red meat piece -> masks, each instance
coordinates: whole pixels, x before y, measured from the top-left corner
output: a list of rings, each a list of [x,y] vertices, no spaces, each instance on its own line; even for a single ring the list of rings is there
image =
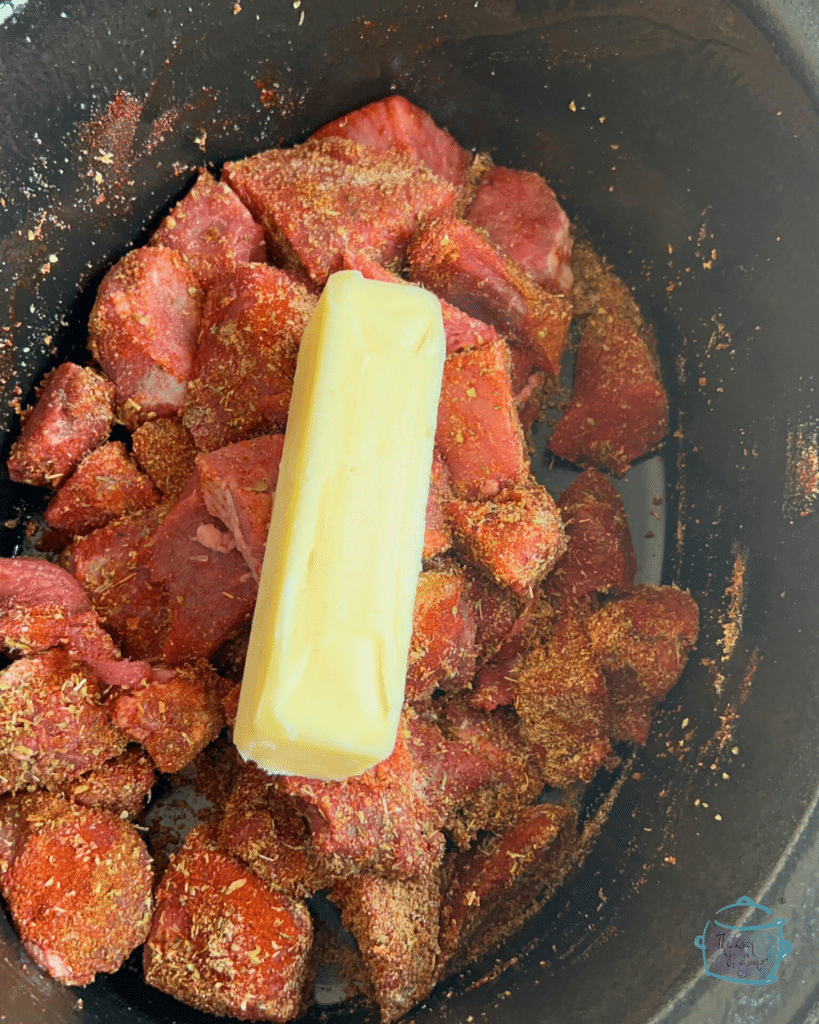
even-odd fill
[[[120,755],[61,787],[60,794],[81,806],[105,809],[120,817],[136,818],[141,812],[157,778],[153,763],[141,747],[131,746]]]
[[[205,304],[199,344],[185,402],[183,420],[200,448],[206,451],[283,427],[286,420],[301,335],[315,305],[315,300],[304,287],[283,271],[265,265],[253,264],[240,268],[223,280],[209,293]]]
[[[64,553],[64,563],[91,600],[101,622],[112,635],[126,657],[136,659],[161,660],[162,650],[169,629],[169,612],[166,592],[162,584],[152,584],[147,564],[155,532],[166,509],[156,508],[143,513],[119,519],[73,542]]]
[[[332,137],[308,142],[294,148],[269,150],[241,161],[226,164],[222,175],[265,228],[269,249],[288,269],[302,264],[316,284],[323,285],[330,273],[341,268],[343,251],[359,251],[376,262],[391,266],[402,260],[407,244],[420,221],[452,213],[455,201],[455,189],[405,153],[393,150],[381,152],[347,139]]]
[[[414,237],[407,253],[411,278],[471,315],[489,323],[502,335],[509,335],[532,350],[539,366],[555,378],[559,372],[561,356],[566,345],[572,312],[570,303],[565,297],[544,291],[513,261],[498,251],[486,237],[470,224],[454,218],[443,218],[421,227]]]
[[[114,972],[147,936],[151,918],[153,873],[150,856],[134,826],[107,811],[81,807],[55,795],[35,794],[16,798],[24,828],[17,853],[6,876],[6,897],[11,918],[27,952],[38,965],[63,984],[85,986],[99,973]]]
[[[155,669],[152,678],[141,685],[116,696],[110,704],[112,718],[125,735],[143,745],[161,772],[176,772],[187,764],[219,734],[225,724],[220,698],[225,688],[223,681],[207,662],[201,661],[171,670]]]
[[[593,468],[583,472],[562,494],[557,502],[561,515],[567,540],[567,549],[546,580],[546,592],[553,601],[560,603],[575,600],[593,592],[626,591],[632,587],[636,570],[636,560],[627,519],[621,498],[609,480]]]
[[[475,671],[475,616],[467,595],[466,583],[461,573],[455,569],[426,571],[420,574],[416,594],[406,684],[406,698],[416,700],[430,696],[436,688],[452,690],[468,685]]]
[[[542,748],[534,753],[547,783],[555,787],[564,787],[579,779],[588,783],[612,754],[608,738],[610,726],[609,696],[599,662],[592,648],[585,628],[583,611],[572,609],[559,618],[545,651],[540,645],[530,646],[516,681],[515,707],[520,718],[522,735],[530,742]]]
[[[22,556],[14,558],[0,558],[0,612],[3,616],[0,632],[5,638],[12,626],[8,620],[17,609],[33,616],[42,608],[51,619],[64,620],[79,616],[91,610],[91,602],[79,583],[64,569],[43,559]],[[5,647],[13,647],[12,643],[7,642]]]
[[[145,978],[147,983],[204,1012],[246,1020],[286,1021],[303,1014],[313,973],[309,958],[313,932],[311,916],[304,904],[282,893],[271,891],[237,860],[222,850],[206,827],[198,826],[189,833],[183,848],[172,860],[156,892],[156,910],[144,951]]]
[[[237,625],[252,614],[257,590],[256,583],[242,555],[234,549],[232,537],[218,520],[209,515],[199,486],[197,471],[181,497],[156,531],[148,562],[152,580],[164,583],[168,592],[171,618],[169,632],[163,651],[166,662],[171,665],[210,657],[221,645]],[[200,534],[209,546],[199,542]],[[226,542],[222,544],[213,538],[221,538]]]
[[[25,786],[57,786],[97,766],[120,753],[125,747],[125,738],[114,725],[103,702],[107,692],[103,683],[82,665],[59,649],[14,661],[0,673],[0,792],[15,791]]]
[[[291,776],[281,778],[282,790],[293,798],[310,823],[313,845],[326,859],[333,873],[339,876],[369,870],[408,877],[418,875],[441,860],[445,840],[428,805],[425,779],[410,755],[407,719],[409,714],[405,712],[392,754],[385,760],[360,775],[338,782]]]
[[[476,649],[479,662],[484,662],[494,657],[511,635],[525,607],[519,598],[510,590],[500,587],[483,574],[468,570],[464,572],[468,585],[468,597],[474,609],[476,626]]]
[[[321,139],[335,136],[350,139],[382,151],[395,150],[405,153],[424,164],[432,171],[460,190],[468,185],[469,170],[472,162],[471,154],[460,146],[447,131],[437,126],[429,115],[402,96],[392,95],[384,99],[371,103],[325,125],[313,135],[312,139]]]
[[[177,499],[194,469],[197,447],[189,431],[177,419],[159,418],[140,425],[132,434],[133,455],[140,467],[166,498]],[[189,389],[194,385],[190,382]]]
[[[512,400],[507,346],[499,339],[481,347],[449,354],[445,361],[435,440],[450,472],[453,493],[458,496],[473,499],[494,497],[504,488],[522,479],[527,473],[528,463],[519,419]]]
[[[107,375],[115,383],[119,417],[130,429],[152,417],[174,415],[181,409],[192,368],[201,318],[203,295],[197,281],[178,253],[166,248],[148,246],[129,252],[107,272],[100,286],[89,321],[89,347]]]
[[[202,456],[197,461],[200,488],[208,511],[226,525],[233,536],[237,549],[242,555],[257,581],[260,577],[284,440],[283,434],[265,436],[236,443]]]
[[[460,969],[498,945],[509,936],[552,895],[571,866],[578,848],[576,811],[560,805],[545,803],[525,808],[515,823],[503,835],[488,837],[466,854],[451,854],[448,866],[452,881],[444,897],[441,916],[439,976]]]
[[[611,737],[645,744],[654,707],[677,682],[698,636],[699,622],[698,607],[689,594],[674,587],[657,587],[645,585],[636,588],[632,594],[608,603],[589,618],[587,625],[592,648],[603,670],[611,699]]]
[[[449,474],[445,464],[437,451],[433,452],[430,486],[426,510],[425,535],[423,549],[423,558],[428,559],[444,552],[452,545],[451,533],[446,523],[443,512],[443,503],[451,494]]]
[[[49,373],[44,380],[34,407],[23,414],[22,434],[12,446],[7,465],[9,476],[12,480],[37,486],[58,487],[79,463],[82,457],[92,450],[108,436],[114,416],[114,385],[91,370],[66,361]]]
[[[416,1003],[430,993],[435,981],[435,970],[439,951],[438,936],[441,899],[440,880],[437,871],[411,879],[389,879],[370,874],[364,874],[337,882],[330,891],[329,897],[340,909],[343,924],[354,936],[363,959],[383,1024],[398,1020]]]
[[[508,587],[521,597],[529,596],[565,550],[565,540],[559,514],[555,505],[545,489],[536,484],[504,490],[493,500],[472,502],[454,498],[444,503],[444,513],[452,529],[455,548],[476,567],[487,573],[500,585]]]
[[[517,691],[517,678],[524,660],[527,645],[525,636],[515,635],[504,644],[495,658],[480,668],[473,683],[470,701],[471,707],[488,712],[500,707],[514,704]]]
[[[513,400],[523,429],[527,437],[534,422],[543,418],[543,401],[547,376],[545,372],[537,369],[537,360],[533,355],[532,350],[510,342],[508,346],[510,358],[510,372]]]
[[[84,457],[72,475],[60,488],[46,509],[45,519],[52,527],[74,535],[85,534],[124,514],[150,509],[161,501],[161,495],[145,474],[141,473],[121,442],[113,441],[104,444]]]
[[[206,169],[201,169],[191,191],[172,208],[151,237],[149,244],[178,251],[204,290],[211,288],[219,278],[233,271],[240,265],[256,261],[264,263],[267,257],[262,228],[253,219],[250,213],[228,186],[215,180]]]
[[[613,309],[608,313],[590,318],[579,342],[572,393],[568,407],[555,428],[549,444],[555,454],[585,468],[592,466],[622,475],[634,460],[658,447],[668,430],[668,400],[651,353],[633,323]]]
[[[572,287],[571,252],[572,246],[568,218],[560,206],[554,193],[541,176],[536,173],[495,166],[484,177],[466,214],[468,220],[485,231],[493,244],[514,261],[540,286],[548,291],[569,294]]]

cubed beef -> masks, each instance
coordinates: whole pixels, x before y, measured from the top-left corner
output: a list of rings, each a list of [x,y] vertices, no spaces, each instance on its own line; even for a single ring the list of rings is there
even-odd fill
[[[485,575],[470,569],[464,572],[468,585],[467,593],[475,612],[476,634],[476,649],[479,662],[484,662],[493,658],[511,635],[524,607],[523,603],[511,590],[499,586]]]
[[[621,498],[609,480],[594,469],[587,469],[562,494],[557,502],[567,540],[567,549],[545,581],[547,595],[556,603],[570,602],[593,592],[624,592],[632,587],[636,570],[636,560],[626,515]]]
[[[471,315],[489,323],[502,335],[509,335],[532,350],[540,367],[556,378],[559,372],[561,356],[566,345],[572,312],[570,303],[565,297],[547,292],[541,288],[513,261],[499,252],[485,236],[470,224],[454,218],[443,218],[421,227],[414,237],[407,253],[411,278]]]
[[[301,335],[315,305],[315,299],[289,275],[273,267],[256,264],[242,267],[224,279],[209,293],[205,304],[198,348],[185,401],[183,420],[200,448],[206,451],[283,427],[286,420]]]
[[[0,792],[15,791],[25,786],[57,786],[100,765],[123,750],[126,744],[125,738],[112,722],[107,709],[103,703],[106,693],[105,685],[85,667],[59,649],[16,660],[0,672]]]
[[[613,739],[625,739],[640,743],[646,742],[654,707],[677,682],[698,636],[699,622],[698,607],[689,594],[676,588],[641,585],[631,595],[609,602],[588,619],[587,626],[593,650],[600,663],[610,694]]]
[[[450,472],[452,489],[455,496],[473,499],[494,497],[504,488],[527,476],[528,465],[519,418],[512,400],[507,346],[499,339],[479,348],[451,353],[445,361],[435,440]]]
[[[475,671],[475,615],[467,596],[467,587],[463,575],[455,568],[444,570],[430,570],[420,574],[416,594],[406,684],[406,698],[412,700],[428,697],[437,688],[452,690],[468,685]]]
[[[548,445],[555,454],[582,467],[596,467],[622,475],[637,458],[655,449],[668,432],[668,401],[652,355],[641,334],[627,317],[604,309],[588,320],[578,347],[574,381],[569,405],[554,430]]]
[[[310,915],[304,903],[268,888],[238,861],[220,848],[205,825],[191,830],[181,851],[174,856],[157,889],[155,912],[144,951],[145,978],[147,983],[204,1012],[246,1020],[287,1021],[301,1015],[306,1008],[312,975],[310,957],[313,929]]]
[[[141,747],[132,745],[121,754],[60,787],[59,793],[80,806],[105,809],[120,817],[136,818],[143,810],[147,799],[157,780],[157,776],[152,761]]]
[[[124,514],[150,509],[159,503],[161,496],[148,477],[140,471],[120,441],[111,441],[102,445],[85,456],[69,479],[65,481],[47,507],[44,517],[50,526],[73,535],[85,534]]]
[[[58,487],[78,464],[84,455],[91,451],[108,436],[114,416],[115,386],[94,371],[66,361],[46,376],[34,407],[24,414],[21,435],[12,446],[7,463],[8,474],[12,480],[37,486]]]
[[[446,551],[452,545],[451,532],[447,526],[443,512],[443,503],[451,494],[449,474],[445,464],[438,452],[434,451],[432,464],[430,484],[426,510],[425,532],[423,550],[423,559],[429,559]]]
[[[130,428],[155,416],[175,415],[181,409],[193,364],[201,316],[203,295],[196,279],[176,251],[156,246],[140,248],[129,252],[107,272],[100,286],[89,321],[89,347],[116,388],[118,416]]]
[[[354,935],[363,959],[376,1003],[380,1009],[382,1024],[388,1024],[399,1019],[416,1003],[430,993],[435,980],[435,971],[439,952],[438,937],[441,902],[440,879],[437,872],[428,872],[413,879],[390,879],[371,874],[365,874],[336,882],[330,891],[330,899],[340,908],[343,925]]]
[[[444,512],[452,531],[455,548],[477,568],[491,576],[499,585],[507,587],[521,597],[529,596],[565,550],[565,540],[559,514],[553,501],[544,488],[533,483],[526,486],[506,489],[490,501],[469,501],[453,498],[444,503]]]
[[[242,555],[257,581],[260,577],[284,440],[284,434],[264,436],[236,443],[201,456],[197,461],[200,487],[208,511],[226,525],[233,536],[237,549]]]
[[[473,683],[469,706],[484,711],[492,711],[497,708],[514,704],[517,691],[517,679],[524,660],[527,643],[526,637],[522,633],[511,637],[505,642],[493,659],[479,668]]]
[[[168,248],[177,251],[194,274],[203,289],[210,289],[219,278],[236,269],[239,265],[256,261],[265,263],[267,258],[262,227],[256,223],[248,210],[228,186],[215,180],[206,169],[201,169],[192,188],[183,199],[172,208],[151,237],[149,244]]]
[[[171,619],[168,637],[163,648],[164,658],[170,666],[210,657],[227,638],[237,625],[252,614],[257,590],[256,582],[242,555],[236,550],[232,536],[220,521],[209,515],[199,486],[197,472],[177,502],[157,529],[148,561],[152,580],[164,583],[168,593]]]
[[[539,174],[496,166],[484,177],[466,214],[468,220],[485,231],[494,245],[518,264],[538,285],[551,292],[570,293],[572,285],[571,256],[572,243],[569,231],[569,221],[552,190]]]
[[[134,827],[108,811],[78,806],[56,795],[36,794],[16,797],[24,832],[6,877],[5,888],[9,913],[27,952],[38,965],[63,984],[82,986],[89,984],[98,973],[114,972],[147,936],[151,918],[153,873],[149,853]]]
[[[273,149],[225,166],[223,175],[265,229],[269,248],[286,269],[303,265],[316,285],[323,285],[330,273],[341,268],[344,251],[359,251],[379,264],[396,265],[402,260],[407,245],[419,222],[453,212],[456,189],[405,153],[392,150],[382,152],[349,140],[331,136],[289,149]]]
[[[156,668],[151,679],[140,685],[115,696],[109,704],[113,720],[126,737],[143,745],[161,772],[176,772],[187,764],[218,735],[225,724],[220,698],[225,689],[224,682],[206,661],[200,661],[171,670]]]
[[[177,499],[193,471],[197,447],[190,433],[182,423],[175,419],[163,417],[143,423],[132,433],[132,449],[136,462],[162,494],[168,499]]]

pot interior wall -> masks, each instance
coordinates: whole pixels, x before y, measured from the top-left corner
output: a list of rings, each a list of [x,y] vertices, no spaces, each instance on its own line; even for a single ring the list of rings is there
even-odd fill
[[[703,640],[682,681],[664,704],[648,748],[631,756],[607,825],[580,871],[501,957],[511,962],[496,978],[486,964],[438,990],[417,1020],[646,1022],[656,1017],[717,1019],[708,1008],[717,995],[692,942],[714,910],[745,894],[760,897],[814,796],[819,766],[817,688],[819,543],[815,467],[819,409],[815,395],[819,210],[816,112],[745,17],[726,2],[672,5],[663,0],[510,0],[269,2],[133,5],[117,0],[79,0],[64,10],[34,0],[0,27],[0,346],[0,374],[6,403],[24,397],[57,351],[79,351],[95,284],[108,265],[147,231],[204,160],[213,166],[263,147],[300,140],[328,118],[396,90],[419,104],[466,146],[489,151],[498,163],[540,170],[636,293],[657,332],[676,422],[663,454],[669,481],[665,580],[691,589],[703,609]],[[17,1021],[166,1023],[207,1019],[142,986],[136,964],[80,993],[66,991],[29,967],[8,924],[0,918],[0,1014]],[[776,1000],[744,1006],[742,1020],[796,1021],[814,995],[816,946],[806,933],[793,939],[801,958],[781,963]],[[20,493],[8,488],[3,499],[11,515]]]

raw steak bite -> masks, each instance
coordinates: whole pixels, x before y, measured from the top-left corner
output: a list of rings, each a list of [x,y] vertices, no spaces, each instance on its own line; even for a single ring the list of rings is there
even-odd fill
[[[392,95],[353,111],[323,126],[310,138],[321,139],[333,136],[350,139],[381,151],[394,150],[405,153],[424,164],[432,171],[460,190],[467,189],[472,156],[457,143],[447,131],[437,126],[429,115],[402,96]]]
[[[555,454],[584,468],[592,466],[622,475],[634,460],[656,448],[668,432],[668,401],[652,355],[640,334],[628,317],[619,315],[617,309],[601,309],[587,322],[578,348],[573,387],[569,405],[554,430],[548,446]]]
[[[160,771],[176,772],[187,764],[218,735],[225,724],[220,697],[225,688],[224,682],[206,661],[201,661],[171,670],[156,668],[150,680],[115,697],[110,704],[112,719],[127,737],[143,745]]]
[[[72,475],[60,488],[46,509],[45,518],[51,527],[75,535],[85,534],[125,514],[150,509],[159,503],[161,496],[148,477],[140,471],[120,441],[111,441],[102,445],[84,457]]]
[[[387,879],[370,873],[337,882],[330,891],[329,897],[340,909],[343,924],[354,936],[362,955],[375,1000],[381,1012],[381,1024],[389,1024],[399,1019],[417,1002],[429,994],[436,979],[435,969],[439,952],[438,935],[441,898],[439,874],[432,872],[410,879]]]
[[[477,568],[486,573],[500,585],[508,587],[520,597],[528,597],[565,550],[565,539],[559,514],[553,501],[543,487],[533,484],[506,489],[490,501],[469,501],[453,498],[444,503],[445,516],[452,530],[455,548]]]
[[[166,511],[163,507],[116,520],[73,542],[64,552],[63,561],[69,571],[79,582],[91,601],[102,624],[112,635],[126,657],[136,659],[161,660],[162,648],[168,632],[169,618],[167,596],[162,585],[152,583],[147,565],[153,534]]]
[[[430,487],[426,510],[425,532],[423,550],[423,559],[429,559],[448,550],[452,543],[451,533],[446,523],[443,512],[443,503],[451,494],[449,474],[445,464],[437,451],[433,451]]]
[[[487,837],[468,853],[452,853],[446,868],[452,879],[442,905],[438,976],[460,969],[498,945],[520,927],[536,907],[542,905],[554,892],[571,866],[578,849],[576,812],[564,806],[545,803],[527,807],[504,835]]]
[[[306,1008],[312,969],[309,960],[313,931],[310,915],[304,904],[282,893],[271,891],[253,874],[218,846],[211,831],[200,825],[190,832],[181,851],[174,856],[156,892],[156,910],[144,951],[145,978],[147,983],[204,1012],[246,1020],[286,1021],[299,1016]]]
[[[411,278],[471,315],[489,323],[502,335],[509,335],[532,350],[539,366],[555,378],[559,373],[561,357],[567,342],[572,311],[570,302],[562,296],[549,293],[541,288],[513,261],[504,255],[478,230],[464,221],[453,218],[442,218],[421,227],[414,237],[407,253]]]
[[[132,434],[132,447],[135,460],[156,487],[167,498],[175,499],[180,495],[194,468],[197,447],[186,427],[176,419],[160,418],[141,424]]]
[[[231,532],[237,548],[242,555],[257,581],[260,577],[284,440],[284,434],[264,436],[230,445],[200,457],[197,461],[200,488],[208,511],[223,522]]]
[[[475,611],[476,633],[476,649],[479,662],[484,662],[493,658],[511,635],[526,606],[513,592],[496,584],[484,574],[467,569],[464,574],[468,584],[468,597]]]
[[[91,451],[108,436],[114,417],[114,385],[91,370],[66,361],[48,374],[41,387],[34,407],[23,414],[21,435],[12,446],[7,465],[9,476],[13,481],[39,486],[58,487],[75,468],[85,454]]]
[[[608,603],[588,619],[587,626],[592,648],[602,668],[611,698],[611,738],[646,743],[654,707],[677,682],[698,636],[699,609],[689,594],[676,588],[644,585],[636,588],[631,595]]]
[[[162,651],[166,662],[171,665],[211,657],[239,623],[252,614],[257,592],[256,582],[242,555],[236,549],[232,536],[220,521],[209,515],[199,486],[197,471],[182,496],[157,529],[148,561],[152,581],[164,583],[168,592],[171,619],[169,633]]]
[[[121,754],[62,786],[59,791],[61,795],[81,806],[107,810],[119,817],[134,819],[141,813],[157,779],[153,764],[144,750],[137,746],[131,746]]]
[[[413,615],[413,628],[409,654],[406,687],[406,699],[417,700],[430,696],[436,688],[455,689],[468,685],[475,671],[475,622],[474,613],[467,596],[467,586],[461,573],[454,569],[445,571],[433,570],[420,573]]]
[[[486,231],[491,242],[521,267],[540,286],[548,291],[569,294],[572,286],[571,253],[572,246],[568,218],[560,206],[553,191],[541,176],[536,173],[495,166],[482,181],[466,214],[467,220]]]
[[[109,270],[101,283],[89,321],[89,347],[107,375],[115,383],[118,417],[131,429],[148,419],[176,414],[181,409],[192,368],[201,316],[203,295],[197,281],[177,252],[156,246],[132,250]]]
[[[568,548],[545,581],[546,593],[557,602],[575,600],[593,592],[606,593],[610,591],[624,592],[632,587],[636,570],[636,560],[623,503],[610,481],[596,470],[588,468],[561,495],[557,503],[562,517]]]
[[[125,738],[112,722],[104,702],[107,690],[103,683],[82,665],[59,649],[16,660],[0,672],[0,792],[15,791],[26,786],[58,786],[100,765],[123,750],[126,744]]]
[[[473,499],[494,497],[505,487],[515,483],[527,475],[528,465],[519,418],[512,400],[507,346],[499,339],[481,347],[449,354],[445,360],[435,442],[449,469],[452,489],[455,496]]]
[[[219,283],[207,296],[199,342],[183,413],[183,420],[200,448],[207,451],[282,427],[286,421],[300,340],[316,301],[304,287],[283,271],[264,265],[251,265],[240,268]]]
[[[150,239],[149,245],[165,247],[177,251],[195,276],[203,289],[210,289],[219,278],[236,269],[239,265],[252,262],[266,262],[267,258],[262,227],[256,223],[248,210],[228,186],[215,180],[206,169],[200,169],[197,179],[190,191],[165,217]]]
[[[407,245],[419,222],[453,212],[456,189],[405,153],[392,150],[381,152],[347,139],[332,137],[308,142],[291,149],[273,149],[225,166],[223,176],[264,227],[270,250],[286,269],[303,265],[314,282],[322,286],[331,272],[341,268],[344,251],[359,251],[376,262],[395,266],[402,260]]]
[[[36,794],[17,798],[24,831],[5,883],[8,910],[25,948],[35,962],[57,980],[68,985],[84,986],[92,982],[97,974],[114,972],[147,936],[151,918],[153,873],[150,856],[134,827],[107,811],[77,806],[56,795]]]

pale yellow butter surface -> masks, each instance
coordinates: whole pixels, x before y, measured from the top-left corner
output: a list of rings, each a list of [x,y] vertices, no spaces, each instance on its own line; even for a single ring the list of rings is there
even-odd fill
[[[394,745],[403,698],[416,586],[421,563],[433,445],[445,350],[439,301],[430,293],[410,286],[366,280],[355,270],[331,275],[301,341],[279,475],[234,733],[238,751],[270,772],[339,780],[361,772],[389,756]]]

